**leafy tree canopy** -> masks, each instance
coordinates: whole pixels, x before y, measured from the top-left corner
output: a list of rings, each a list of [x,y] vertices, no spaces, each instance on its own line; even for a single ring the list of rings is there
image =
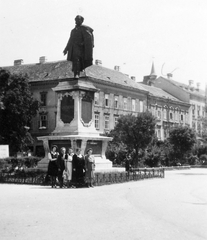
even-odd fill
[[[203,130],[202,133],[202,137],[205,142],[207,142],[207,116],[205,117],[203,117],[202,120],[202,124],[203,126],[202,125]]]
[[[9,144],[11,153],[22,151],[26,144],[32,140],[31,136],[28,132],[28,127],[30,126],[32,118],[36,115],[39,105],[38,101],[34,100],[31,93],[29,84],[27,76],[12,74],[5,70],[0,68],[0,122],[0,137],[1,143]]]
[[[113,142],[120,142],[125,143],[128,149],[128,152],[133,152],[135,156],[134,157],[134,165],[137,165],[138,159],[139,151],[145,149],[150,142],[151,142],[152,138],[155,133],[155,127],[156,121],[152,114],[148,112],[142,112],[144,113],[139,113],[138,116],[130,115],[124,115],[119,118],[114,130],[111,131],[110,134],[113,138]]]
[[[192,149],[193,146],[196,142],[196,135],[194,130],[190,128],[185,126],[185,127],[180,126],[171,130],[169,136],[169,140],[170,142],[173,146],[175,153],[177,153],[177,157],[183,157],[184,154]]]

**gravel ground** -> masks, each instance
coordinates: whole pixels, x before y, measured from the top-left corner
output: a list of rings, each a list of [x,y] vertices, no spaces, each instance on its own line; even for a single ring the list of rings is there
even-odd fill
[[[189,170],[182,170],[166,171],[165,179],[150,179],[91,188],[75,189],[53,189],[49,187],[29,185],[0,184],[0,240],[39,240],[54,240],[52,239],[65,240],[94,240],[111,240],[109,239],[129,240],[194,240],[207,239],[207,169],[193,169]]]

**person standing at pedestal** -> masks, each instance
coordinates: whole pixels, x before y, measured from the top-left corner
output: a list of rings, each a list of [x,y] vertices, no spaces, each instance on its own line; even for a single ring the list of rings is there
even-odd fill
[[[59,155],[57,160],[58,172],[58,179],[60,186],[61,189],[63,186],[63,172],[65,169],[65,161],[68,157],[68,155],[66,153],[66,148],[64,147],[62,147],[60,151],[61,151],[60,155]]]
[[[77,186],[78,187],[80,187],[84,185],[84,174],[85,164],[84,157],[81,153],[81,149],[79,148],[77,149],[76,150],[76,154],[74,154],[73,159],[73,167],[75,175]]]
[[[58,171],[57,160],[59,153],[57,152],[57,148],[58,149],[56,145],[53,145],[52,148],[51,152],[48,153],[49,164],[48,165],[48,169],[47,176],[48,174],[51,178],[51,184],[52,188],[55,187],[56,187],[56,179],[58,175]]]
[[[74,78],[79,78],[80,72],[84,70],[87,67],[92,65],[93,59],[93,50],[94,44],[93,29],[88,26],[82,25],[84,19],[82,16],[78,15],[75,19],[76,26],[75,27],[71,32],[70,37],[66,46],[63,52],[65,56],[67,53],[67,59],[68,61],[72,61],[72,70],[74,73]]]
[[[85,157],[85,162],[86,176],[87,186],[89,187],[93,187],[93,182],[95,177],[94,173],[95,169],[95,159],[93,155],[92,156],[92,152],[93,152],[91,148],[89,148],[86,153],[87,153]]]
[[[73,171],[72,167],[73,155],[74,155],[73,150],[74,149],[70,148],[68,150],[68,157],[69,158],[65,159],[65,168],[67,183],[67,184],[68,189],[71,185],[72,175],[72,169]]]

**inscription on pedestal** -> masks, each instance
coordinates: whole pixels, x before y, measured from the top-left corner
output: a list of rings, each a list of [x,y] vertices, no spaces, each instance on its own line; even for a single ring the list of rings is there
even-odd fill
[[[91,148],[93,149],[93,154],[97,155],[101,155],[102,149],[102,141],[94,140],[89,140],[87,141],[86,150],[88,149]]]
[[[72,145],[70,140],[50,140],[49,143],[50,149],[52,149],[52,146],[55,145],[58,147],[57,151],[59,152],[62,147],[65,147],[67,151],[69,147],[70,148]]]
[[[69,123],[73,120],[74,116],[74,99],[69,95],[62,97],[61,106],[61,120],[65,123]]]
[[[81,117],[83,121],[83,122],[87,124],[88,123],[92,120],[92,105],[93,95],[91,93],[87,92],[85,96],[82,99],[82,106]]]

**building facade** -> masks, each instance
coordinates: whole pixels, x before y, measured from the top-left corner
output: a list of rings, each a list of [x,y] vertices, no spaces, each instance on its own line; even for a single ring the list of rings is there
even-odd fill
[[[200,85],[198,82],[195,87],[194,85],[194,81],[193,80],[189,80],[189,84],[183,84],[173,80],[170,78],[158,77],[155,81],[154,85],[159,88],[163,89],[165,91],[174,96],[181,101],[189,104],[189,111],[188,115],[189,121],[189,126],[195,130],[197,134],[198,137],[202,137],[204,133],[206,130],[204,124],[205,119],[207,118],[206,105],[206,97],[207,93],[204,90],[200,89]]]
[[[153,63],[150,75],[144,77],[142,84],[144,88],[148,91],[147,100],[147,108],[157,120],[156,128],[156,132],[158,139],[163,140],[169,137],[169,131],[173,128],[179,126],[189,126],[189,113],[190,103],[186,102],[180,100],[176,97],[161,88],[155,86],[155,82],[157,81],[157,76],[154,69],[154,65]]]
[[[157,119],[156,129],[157,137],[162,140],[168,137],[170,128],[179,125],[190,125],[190,121],[189,109],[191,106],[188,101],[181,99],[158,86],[156,87],[157,78],[152,69],[151,75],[144,77],[143,83],[137,83],[134,77],[129,78],[128,76],[120,72],[116,65],[114,70],[106,68],[100,65],[100,61],[96,61],[96,64],[86,68],[80,77],[87,77],[99,91],[95,93],[94,102],[94,115],[95,127],[101,135],[113,129],[116,124],[118,119],[121,115],[130,114],[137,115],[139,112],[150,111]],[[35,64],[22,64],[22,61],[15,61],[14,66],[4,68],[8,70],[12,73],[24,73],[28,75],[33,97],[42,103],[38,113],[34,119],[30,127],[30,131],[35,140],[33,147],[31,149],[36,155],[40,155],[44,154],[42,142],[37,140],[37,137],[51,135],[55,129],[57,120],[57,104],[58,102],[57,95],[53,89],[57,86],[59,82],[71,79],[73,75],[71,63],[67,61],[46,62],[44,57],[41,57],[39,63]]]

